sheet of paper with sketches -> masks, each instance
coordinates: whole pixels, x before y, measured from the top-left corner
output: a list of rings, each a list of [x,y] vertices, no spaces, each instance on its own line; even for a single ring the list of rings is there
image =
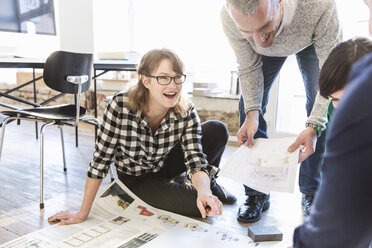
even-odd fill
[[[238,234],[183,216],[166,211],[154,208],[142,201],[136,196],[117,179],[96,199],[91,212],[88,218],[85,222],[79,224],[63,226],[53,225],[34,232],[2,245],[0,247],[14,248],[29,247],[50,247],[71,248],[76,247],[85,248],[89,247],[130,248],[162,248],[166,247],[189,248],[204,248],[208,247],[223,248],[245,248],[256,247],[260,248],[269,247],[287,247],[291,244],[287,242],[268,242],[259,244],[255,244],[248,236]]]
[[[245,144],[239,147],[224,164],[219,175],[227,177],[250,187],[260,192],[269,193],[270,191],[293,192],[296,179],[299,153],[299,150],[292,153],[287,152],[288,147],[294,142],[295,138],[280,138],[276,139],[256,139],[253,148],[250,148]]]

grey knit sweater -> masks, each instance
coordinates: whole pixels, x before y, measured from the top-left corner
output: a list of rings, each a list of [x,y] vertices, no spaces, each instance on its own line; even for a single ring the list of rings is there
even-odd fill
[[[288,56],[297,53],[312,44],[314,45],[319,62],[320,69],[334,45],[338,43],[341,39],[341,32],[337,15],[336,6],[334,0],[282,0],[283,4],[283,20],[272,46],[265,48],[259,46],[250,38],[246,38],[242,36],[236,25],[227,12],[225,7],[222,9],[221,16],[224,31],[235,53],[237,60],[242,93],[244,99],[245,111],[246,113],[251,110],[261,110],[261,106],[263,95],[263,77],[261,55],[270,56]],[[319,125],[324,128],[327,121],[326,113],[329,101],[318,94],[315,101],[312,112],[307,122]]]

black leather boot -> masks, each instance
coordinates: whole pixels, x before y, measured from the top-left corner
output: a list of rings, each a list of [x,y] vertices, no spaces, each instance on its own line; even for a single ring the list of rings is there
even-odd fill
[[[251,223],[255,222],[261,219],[261,213],[269,208],[270,204],[270,195],[254,195],[252,196],[248,196],[248,197],[245,203],[239,208],[238,217],[237,219],[242,222]]]

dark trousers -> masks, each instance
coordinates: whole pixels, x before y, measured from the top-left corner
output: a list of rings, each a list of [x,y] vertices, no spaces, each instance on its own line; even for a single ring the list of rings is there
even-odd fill
[[[202,217],[196,205],[197,193],[195,189],[191,186],[181,182],[175,182],[172,179],[186,171],[184,160],[184,153],[180,144],[177,144],[171,152],[169,153],[164,162],[164,166],[159,172],[138,176],[132,176],[124,174],[120,172],[118,174],[119,179],[135,194],[141,199],[151,206],[176,213],[189,216]],[[207,121],[201,125],[202,129],[202,138],[201,140],[204,154],[206,154],[209,165],[219,166],[221,158],[228,140],[228,132],[226,127],[222,122],[216,121]]]
[[[306,106],[307,116],[310,115],[318,89],[319,73],[319,62],[315,52],[315,47],[312,45],[296,54],[297,61],[304,83],[306,94]],[[320,168],[323,160],[326,132],[324,131],[317,141],[315,152],[304,161],[301,163],[300,170],[299,181],[300,191],[304,194],[311,195],[315,194],[320,182]],[[264,118],[270,89],[272,85],[287,57],[274,57],[262,56],[264,80],[264,90],[262,104],[262,110],[259,116],[259,126],[254,138],[268,138],[267,131],[267,124]],[[245,116],[243,99],[241,97],[239,103],[240,126],[244,123],[246,115]],[[263,193],[254,190],[244,185],[246,195],[262,195]]]

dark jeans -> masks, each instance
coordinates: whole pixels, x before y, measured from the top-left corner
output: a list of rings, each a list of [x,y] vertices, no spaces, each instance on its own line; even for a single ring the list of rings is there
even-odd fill
[[[315,52],[315,47],[312,45],[296,54],[297,61],[304,83],[306,94],[306,106],[307,116],[310,115],[318,89],[319,73],[319,62]],[[300,169],[299,182],[300,190],[303,194],[314,195],[320,183],[320,168],[322,163],[325,145],[326,132],[324,131],[317,141],[315,152],[304,161],[301,164]],[[259,116],[259,126],[254,138],[268,138],[267,131],[267,124],[264,118],[270,89],[287,57],[274,57],[262,56],[264,80],[264,90],[262,104],[262,110]],[[244,122],[246,116],[244,112],[244,103],[241,96],[239,103],[240,127]],[[259,195],[263,194],[244,185],[246,195]]]
[[[186,184],[172,181],[172,179],[186,171],[184,160],[184,153],[179,143],[174,148],[168,155],[164,162],[164,166],[158,173],[152,173],[140,176],[131,176],[118,172],[119,179],[134,193],[141,199],[151,206],[176,213],[189,216],[202,217],[196,205],[197,193],[194,188]],[[226,127],[222,122],[216,121],[207,121],[201,125],[202,129],[202,138],[201,140],[204,154],[206,154],[209,165],[219,166],[221,158],[228,140],[228,132]]]

